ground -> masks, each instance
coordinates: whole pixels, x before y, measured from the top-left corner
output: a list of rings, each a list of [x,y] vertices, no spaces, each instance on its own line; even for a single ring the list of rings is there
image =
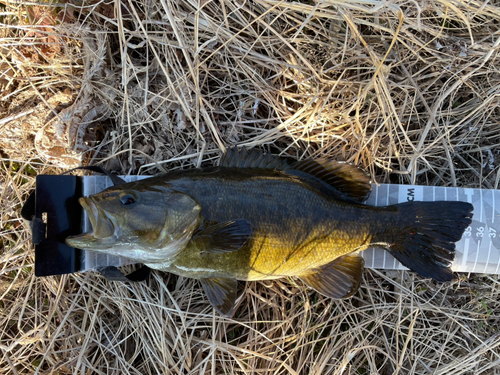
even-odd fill
[[[2,373],[29,374],[261,373],[267,374],[500,374],[499,285],[498,275],[458,274],[454,282],[440,284],[409,272],[366,269],[360,291],[352,299],[335,301],[322,297],[295,280],[247,283],[235,316],[229,320],[214,313],[196,281],[156,272],[146,283],[128,284],[107,281],[94,272],[35,279],[29,227],[18,214],[37,173],[56,173],[81,164],[98,164],[122,174],[146,174],[217,164],[223,150],[234,144],[256,147],[296,159],[324,157],[351,162],[366,169],[375,182],[497,189],[500,179],[499,53],[500,5],[497,1],[430,0],[402,1],[290,1],[258,0],[237,1],[137,0],[105,2],[75,0],[57,3],[0,2],[0,123],[1,177],[0,365]]]

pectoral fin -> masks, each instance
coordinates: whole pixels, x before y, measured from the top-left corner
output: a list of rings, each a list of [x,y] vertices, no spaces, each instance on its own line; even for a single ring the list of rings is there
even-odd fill
[[[346,298],[350,297],[358,290],[360,283],[364,266],[364,259],[358,254],[347,254],[319,268],[312,270],[309,274],[300,276],[301,280],[316,291],[326,296],[337,299]]]
[[[235,251],[241,248],[252,235],[252,228],[249,222],[245,220],[239,219],[240,220],[230,221],[211,226],[198,233],[193,240],[198,248],[200,248],[202,253],[220,254]]]
[[[230,278],[207,278],[200,280],[203,288],[211,304],[221,315],[230,317],[232,314],[237,295],[237,280]]]

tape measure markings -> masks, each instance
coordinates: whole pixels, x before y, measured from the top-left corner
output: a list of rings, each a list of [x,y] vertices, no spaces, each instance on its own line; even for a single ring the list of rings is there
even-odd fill
[[[494,190],[463,188],[430,187],[411,185],[384,184],[378,185],[373,184],[373,190],[371,196],[367,199],[366,204],[376,206],[382,206],[405,202],[442,200],[455,201],[466,201],[474,205],[474,217],[471,225],[466,229],[462,238],[457,244],[455,261],[452,267],[454,271],[469,272],[477,272],[499,274],[500,264],[500,221],[495,219],[499,212],[495,208],[496,196],[500,191]],[[387,269],[408,269],[383,249],[371,247],[361,253],[368,267]],[[83,270],[112,265],[118,266],[131,263],[128,259],[86,251]],[[112,185],[108,178],[103,176],[84,176],[83,181],[83,192],[85,196],[92,195]],[[90,223],[85,213],[83,228],[84,232],[90,230]],[[126,176],[125,181],[135,181],[148,177],[142,176]],[[491,216],[488,210],[492,209]]]

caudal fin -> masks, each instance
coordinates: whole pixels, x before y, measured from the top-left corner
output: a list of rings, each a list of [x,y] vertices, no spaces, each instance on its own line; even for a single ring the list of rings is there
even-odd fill
[[[439,201],[437,202],[410,202],[396,205],[400,211],[402,225],[397,232],[393,232],[388,251],[405,266],[424,277],[430,277],[441,282],[453,280],[453,275],[450,268],[455,256],[455,243],[460,240],[466,228],[471,224],[473,207],[470,203],[458,202]]]

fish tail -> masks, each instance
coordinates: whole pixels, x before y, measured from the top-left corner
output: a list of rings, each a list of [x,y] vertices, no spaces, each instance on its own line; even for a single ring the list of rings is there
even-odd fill
[[[438,202],[409,202],[396,205],[400,215],[400,226],[390,234],[385,232],[386,237],[385,241],[388,251],[405,266],[424,277],[430,277],[441,282],[453,280],[453,274],[450,268],[455,256],[455,245],[461,238],[466,228],[471,224],[473,207],[470,203],[462,202],[436,201]]]

